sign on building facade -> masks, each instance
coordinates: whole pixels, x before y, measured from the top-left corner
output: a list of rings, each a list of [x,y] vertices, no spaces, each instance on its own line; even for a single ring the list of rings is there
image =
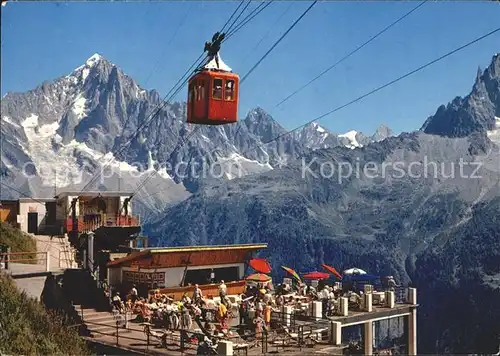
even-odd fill
[[[132,271],[123,271],[123,277],[124,281],[131,283],[140,284],[145,284],[152,288],[155,283],[158,288],[162,288],[165,287],[165,272],[146,272],[140,271],[142,272]]]

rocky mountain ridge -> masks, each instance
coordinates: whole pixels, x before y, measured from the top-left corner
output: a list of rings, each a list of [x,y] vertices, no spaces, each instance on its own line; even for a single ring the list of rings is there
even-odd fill
[[[341,145],[352,145],[349,139],[322,130],[313,132],[307,127],[295,135],[286,136],[262,148],[262,143],[286,131],[261,108],[256,108],[236,124],[224,127],[197,127],[186,123],[186,103],[165,104],[156,116],[151,115],[163,102],[158,92],[145,90],[117,66],[98,54],[94,54],[83,64],[67,75],[41,85],[25,93],[8,93],[1,99],[2,117],[2,152],[0,169],[3,177],[10,181],[27,194],[39,197],[53,196],[53,187],[61,189],[80,189],[104,166],[106,170],[92,188],[133,190],[154,171],[154,177],[139,193],[152,209],[160,201],[176,202],[183,199],[197,189],[203,170],[202,165],[205,160],[210,164],[217,161],[224,170],[222,178],[233,179],[230,167],[238,165],[238,176],[266,171],[291,158],[296,158],[308,150]],[[355,135],[362,144],[384,139],[392,133],[382,127],[374,137]],[[139,127],[143,128],[139,136],[135,135]]]

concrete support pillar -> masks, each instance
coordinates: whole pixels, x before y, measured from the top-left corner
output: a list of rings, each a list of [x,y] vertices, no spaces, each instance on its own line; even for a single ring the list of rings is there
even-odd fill
[[[412,309],[409,316],[408,317],[408,355],[417,355],[417,311],[414,307]]]
[[[293,307],[291,306],[282,306],[282,311],[284,320],[284,324],[288,327],[292,326],[291,325],[291,315],[293,311]]]
[[[339,304],[340,306],[339,314],[342,316],[347,316],[348,314],[348,298],[342,297],[341,296]]]
[[[385,293],[386,307],[390,308],[394,308],[395,304],[395,295],[394,291],[386,291]]]
[[[48,250],[45,254],[46,254],[46,272],[50,272],[50,255]]]
[[[339,322],[332,321],[330,322],[329,331],[329,343],[332,345],[341,345],[342,341],[342,330],[341,323]]]
[[[417,297],[416,288],[408,288],[408,296],[407,301],[409,304],[416,305],[417,303]]]
[[[222,340],[218,342],[217,347],[217,353],[218,355],[231,356],[233,355],[233,342],[224,340]]]
[[[373,293],[373,285],[369,285],[367,284],[363,286],[364,290],[364,294]]]
[[[83,261],[82,265],[83,263],[83,267],[85,270],[88,266],[87,259],[87,250],[85,249],[83,249],[82,254]]]
[[[367,312],[373,312],[372,301],[373,294],[370,293],[366,294],[366,292],[363,296],[364,303],[364,307],[363,310]]]
[[[321,320],[322,318],[322,302],[318,301],[314,301],[313,303],[312,301],[312,314],[311,316],[317,321]]]
[[[372,321],[367,321],[369,322],[364,323],[364,338],[363,336],[364,342],[364,355],[373,355],[373,326]]]
[[[92,272],[94,268],[94,233],[90,232],[92,233],[88,233],[88,257],[89,265],[88,267]]]

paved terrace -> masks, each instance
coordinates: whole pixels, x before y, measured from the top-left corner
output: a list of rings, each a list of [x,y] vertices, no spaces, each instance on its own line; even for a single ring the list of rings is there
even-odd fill
[[[272,313],[271,331],[261,339],[257,340],[254,333],[248,330],[244,333],[238,334],[239,327],[231,327],[232,336],[226,337],[219,342],[218,353],[222,355],[235,355],[239,354],[258,355],[265,353],[285,353],[289,355],[324,354],[341,355],[347,346],[342,340],[342,328],[361,324],[364,329],[364,354],[373,355],[373,322],[393,318],[408,317],[408,354],[416,355],[416,290],[409,287],[404,303],[395,303],[394,292],[384,292],[384,303],[377,305],[372,304],[373,294],[369,291],[363,295],[360,309],[349,310],[347,298],[340,298],[340,306],[335,315],[326,319],[322,317],[321,302],[310,302],[305,313],[301,314],[291,306],[282,307],[281,311]],[[110,345],[118,345],[125,350],[150,354],[167,355],[196,355],[197,344],[192,337],[203,335],[195,322],[187,333],[192,340],[181,343],[180,330],[168,331],[150,326],[150,332],[145,331],[145,325],[130,321],[127,323],[121,322],[122,326],[117,327],[115,319],[103,323],[87,321],[84,316],[84,322],[93,334],[93,340]]]

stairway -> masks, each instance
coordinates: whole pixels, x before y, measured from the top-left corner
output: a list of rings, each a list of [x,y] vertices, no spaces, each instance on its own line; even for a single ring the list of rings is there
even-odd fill
[[[116,323],[119,317],[117,313],[113,313],[104,311],[98,311],[92,308],[87,307],[83,307],[80,305],[73,305],[76,311],[89,332],[91,337],[98,337],[105,334],[109,336],[116,335]],[[125,317],[122,314],[121,317]]]
[[[75,251],[68,240],[67,236],[36,235],[30,234],[35,239],[38,252],[48,252],[50,260],[50,271],[58,271],[70,268],[79,268],[75,260]],[[40,260],[39,263],[47,263],[43,260]]]

